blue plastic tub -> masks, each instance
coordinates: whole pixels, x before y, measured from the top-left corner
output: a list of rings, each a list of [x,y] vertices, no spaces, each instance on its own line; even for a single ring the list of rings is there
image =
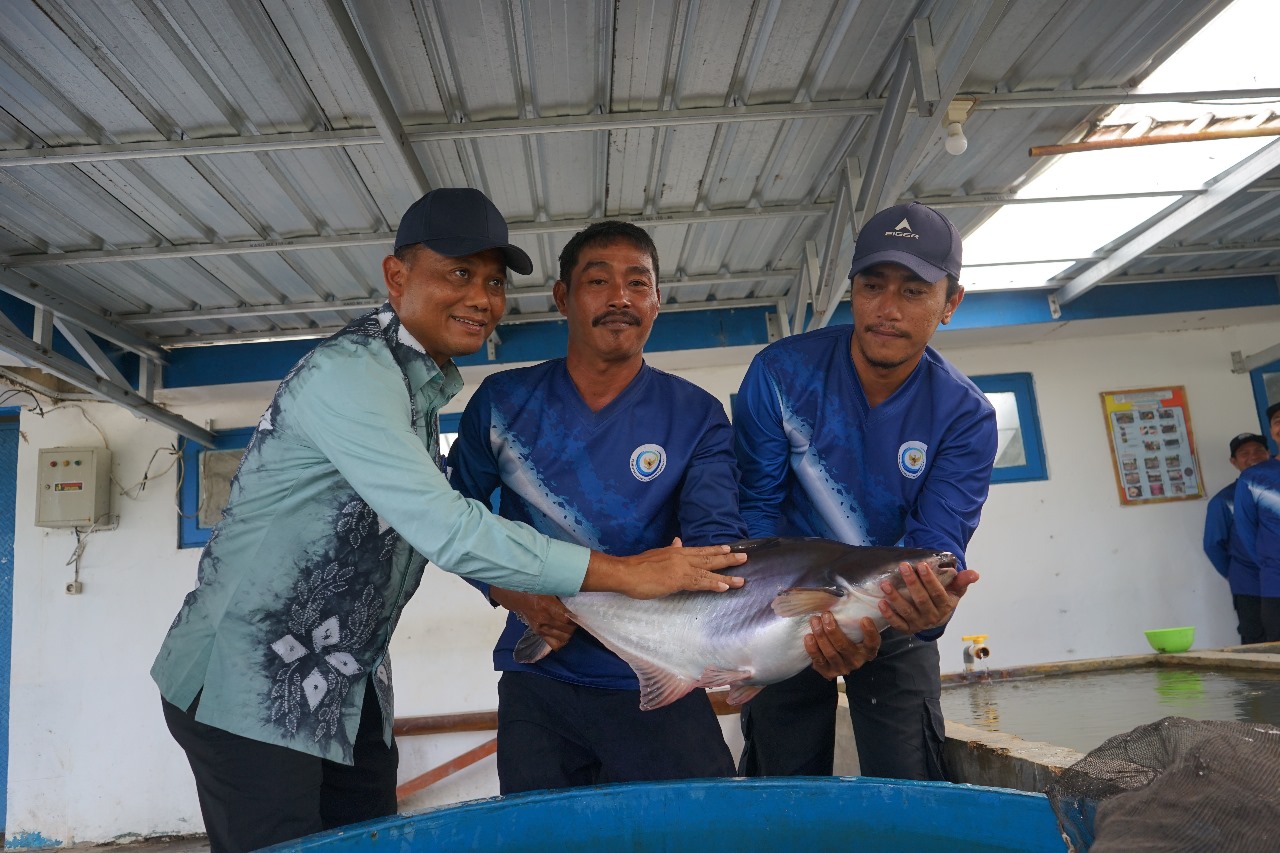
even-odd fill
[[[805,850],[882,851],[925,853],[936,851],[1049,851],[1061,853],[1065,848],[1048,801],[1042,794],[946,783],[808,777],[621,784],[493,798],[364,823],[316,835],[270,849],[274,851],[509,851],[561,853],[715,850],[786,851]]]

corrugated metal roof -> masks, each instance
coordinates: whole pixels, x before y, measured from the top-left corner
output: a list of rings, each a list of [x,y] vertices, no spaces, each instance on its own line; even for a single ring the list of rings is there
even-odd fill
[[[329,331],[382,298],[379,264],[401,212],[429,186],[468,185],[483,189],[513,222],[513,239],[534,258],[534,273],[516,281],[508,307],[513,319],[549,313],[560,245],[589,219],[642,217],[659,243],[667,301],[716,307],[788,297],[798,285],[807,240],[822,252],[847,161],[865,172],[877,163],[876,135],[901,57],[912,57],[942,102],[951,91],[978,98],[964,129],[974,144],[962,158],[941,148],[941,102],[930,116],[919,99],[905,112],[899,137],[882,147],[885,189],[878,206],[911,196],[942,200],[961,231],[970,232],[997,208],[981,194],[1011,194],[1043,165],[1027,156],[1028,146],[1077,139],[1152,68],[1226,5],[1225,0],[968,0],[757,0],[468,0],[10,0],[0,7],[0,287],[17,293],[28,279],[155,345]],[[1238,251],[1138,259],[1125,275],[1182,275],[1213,269],[1276,267],[1274,192],[1243,192],[1175,235],[1172,243],[1243,245]],[[388,145],[382,134],[403,125],[408,146]],[[837,242],[834,266],[848,258],[851,235]]]

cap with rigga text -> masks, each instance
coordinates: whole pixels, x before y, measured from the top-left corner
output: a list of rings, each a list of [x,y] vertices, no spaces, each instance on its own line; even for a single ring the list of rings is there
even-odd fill
[[[880,211],[869,219],[858,234],[849,278],[878,263],[891,262],[903,265],[925,280],[935,282],[949,275],[959,280],[962,254],[961,238],[955,226],[941,213],[918,202],[893,206]]]
[[[423,244],[436,253],[450,257],[460,257],[496,248],[502,251],[507,267],[525,276],[532,271],[532,261],[522,249],[510,244],[507,224],[495,205],[480,191],[472,188],[439,188],[429,192],[412,205],[402,217],[396,236],[395,251],[413,244]]]

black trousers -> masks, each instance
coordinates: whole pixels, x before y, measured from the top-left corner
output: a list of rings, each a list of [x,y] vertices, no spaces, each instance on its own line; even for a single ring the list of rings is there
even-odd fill
[[[509,671],[500,676],[497,762],[501,794],[618,782],[727,777],[735,775],[732,756],[704,690],[696,690],[670,705],[650,711],[639,710],[639,691],[601,689],[572,684],[529,672]]]
[[[389,748],[383,741],[382,715],[372,685],[367,687],[354,752],[354,767],[290,749],[245,738],[194,720],[199,699],[186,711],[162,699],[165,718],[172,736],[186,752],[194,777],[212,853],[238,853],[257,849],[325,830],[396,813],[396,776],[398,755],[394,742]]]
[[[1233,594],[1233,604],[1238,620],[1238,631],[1242,644],[1253,644],[1265,642],[1265,632],[1262,619],[1262,598],[1258,596]]]
[[[1280,597],[1261,597],[1260,602],[1261,618],[1263,633],[1263,642],[1275,642],[1280,641]]]
[[[942,781],[947,779],[943,753],[945,735],[940,703],[939,659],[936,644],[888,630],[877,658],[844,678],[862,775],[869,777]],[[838,686],[808,667],[793,678],[767,687],[743,707],[741,722],[745,743],[739,767],[742,776],[832,775],[833,769]]]

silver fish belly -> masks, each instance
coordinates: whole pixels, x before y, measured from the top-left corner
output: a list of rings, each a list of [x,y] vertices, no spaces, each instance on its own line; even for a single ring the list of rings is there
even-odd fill
[[[642,709],[650,710],[672,703],[694,689],[730,686],[729,702],[741,705],[766,685],[791,677],[810,664],[802,639],[809,631],[809,615],[829,610],[852,640],[862,641],[861,618],[870,616],[880,631],[888,625],[878,611],[882,581],[889,580],[901,589],[900,562],[927,563],[945,586],[955,577],[957,563],[953,554],[921,549],[858,547],[823,539],[773,538],[733,542],[734,549],[748,553],[748,562],[732,571],[746,578],[743,588],[722,593],[686,592],[652,600],[637,600],[615,593],[580,593],[562,600],[575,621],[631,666],[639,678]],[[530,630],[516,647],[516,660],[529,663],[546,655],[550,648]]]

